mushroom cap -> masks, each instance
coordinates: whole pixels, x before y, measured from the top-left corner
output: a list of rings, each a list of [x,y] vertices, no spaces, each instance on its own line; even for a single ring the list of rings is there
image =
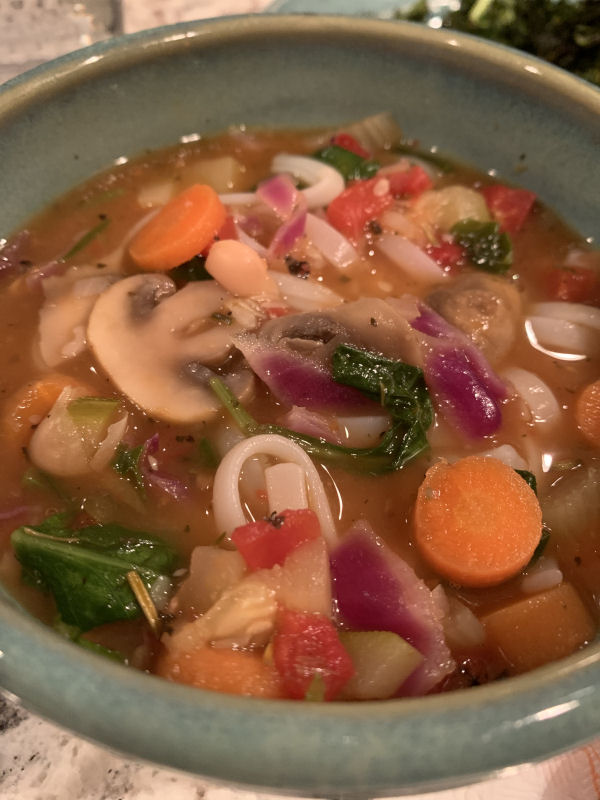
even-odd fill
[[[173,281],[164,274],[135,274],[117,282],[100,295],[90,314],[87,333],[88,343],[100,364],[118,388],[131,400],[154,418],[180,424],[205,421],[216,414],[220,406],[207,382],[212,373],[208,367],[223,363],[233,346],[233,338],[243,327],[227,312],[226,304],[232,297],[214,281],[191,282],[178,292]],[[238,395],[251,391],[252,379],[248,373],[223,377]]]

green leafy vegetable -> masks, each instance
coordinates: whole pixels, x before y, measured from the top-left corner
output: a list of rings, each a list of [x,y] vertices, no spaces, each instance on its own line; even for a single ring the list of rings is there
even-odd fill
[[[528,566],[529,566],[536,562],[541,556],[544,552],[550,538],[550,532],[548,528],[544,527],[543,526],[539,542],[532,556]]]
[[[512,264],[513,257],[511,240],[506,232],[501,232],[497,222],[484,222],[472,219],[466,219],[458,222],[451,228],[451,232],[456,242],[466,250],[469,259],[473,265],[482,270],[492,273],[505,273]]]
[[[127,479],[142,493],[145,491],[145,485],[144,478],[141,466],[141,458],[143,449],[143,445],[139,445],[135,447],[129,448],[124,443],[119,443],[112,461],[111,466],[118,474]]]
[[[535,476],[531,471],[525,470],[516,469],[515,471],[522,477],[536,495],[537,495],[537,481]]]
[[[422,372],[419,368],[386,359],[373,353],[342,345],[333,354],[333,376],[338,382],[353,386],[378,402],[390,412],[392,424],[377,446],[370,448],[351,448],[338,445],[276,425],[259,423],[244,409],[229,388],[218,378],[211,378],[209,385],[243,432],[248,436],[269,433],[282,435],[300,445],[309,455],[341,468],[375,475],[399,469],[428,447],[426,432],[433,419],[433,410]]]
[[[595,0],[462,0],[458,8],[443,15],[443,27],[460,30],[505,44],[530,53],[600,85],[600,3]],[[407,13],[399,12],[396,16],[415,21],[428,21],[431,14],[427,3],[420,0]]]
[[[327,146],[313,154],[313,158],[319,160],[332,166],[340,172],[346,181],[351,181],[369,178],[374,176],[380,168],[380,164],[376,161],[367,159],[340,146],[333,144]]]
[[[82,631],[76,626],[66,624],[59,616],[55,622],[53,627],[61,635],[83,648],[122,663],[126,661],[126,657],[118,651],[105,647],[82,636]]]
[[[194,456],[194,461],[199,467],[207,469],[216,469],[220,460],[211,442],[207,437],[203,437],[196,445]]]
[[[127,573],[134,569],[149,590],[159,576],[172,573],[176,559],[176,553],[161,539],[142,532],[129,530],[117,524],[97,525],[74,530],[69,527],[67,515],[53,515],[38,526],[23,526],[12,532],[11,539],[15,554],[22,566],[26,578],[52,593],[61,619],[66,623],[84,631],[104,623],[139,617],[141,611],[127,580]]]
[[[98,223],[94,226],[79,239],[62,258],[63,262],[69,260],[90,244],[95,238],[105,230],[110,223],[110,219],[106,215],[101,215],[102,217]]]
[[[212,280],[212,276],[208,272],[205,267],[206,260],[203,256],[197,255],[188,261],[170,270],[168,274],[174,280],[177,285],[184,284],[193,281],[197,281]]]

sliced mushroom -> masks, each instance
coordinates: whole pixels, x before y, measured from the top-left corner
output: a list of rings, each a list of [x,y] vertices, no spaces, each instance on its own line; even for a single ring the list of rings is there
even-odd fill
[[[81,353],[86,347],[85,331],[90,312],[99,294],[116,280],[117,276],[93,266],[76,266],[70,268],[64,274],[45,278],[42,285],[46,300],[40,311],[39,326],[39,351],[43,361],[47,366],[52,367]]]
[[[219,404],[206,382],[212,374],[210,368],[223,364],[233,346],[232,338],[241,332],[242,326],[225,309],[232,297],[214,281],[191,282],[178,292],[171,278],[160,274],[139,274],[124,279],[113,285],[99,297],[91,313],[87,332],[89,345],[100,363],[118,388],[135,403],[155,418],[175,423],[189,423],[205,421],[218,412]],[[252,390],[252,378],[247,374],[222,376],[242,399]]]
[[[482,273],[473,273],[460,278],[447,287],[436,289],[426,301],[450,323],[464,332],[484,354],[491,363],[497,363],[508,354],[514,343],[521,306],[520,297],[515,287],[506,280]]]

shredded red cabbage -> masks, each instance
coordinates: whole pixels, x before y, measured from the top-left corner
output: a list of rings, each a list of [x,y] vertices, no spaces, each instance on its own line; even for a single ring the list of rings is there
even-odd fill
[[[143,444],[139,462],[142,474],[146,482],[150,485],[168,494],[176,501],[184,499],[189,494],[189,489],[184,482],[159,470],[154,468],[149,458],[158,452],[159,444],[159,436],[157,432],[147,440]]]

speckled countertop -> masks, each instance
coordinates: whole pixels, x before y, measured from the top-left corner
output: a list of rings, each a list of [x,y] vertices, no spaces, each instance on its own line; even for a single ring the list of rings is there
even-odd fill
[[[13,696],[0,694],[0,800],[264,800],[269,796],[214,784],[206,780],[130,760],[78,737],[24,710]],[[423,800],[600,800],[600,739],[588,746],[536,765],[526,765],[503,776],[466,788],[418,796]],[[70,29],[63,25],[53,42],[45,37],[45,50],[39,53],[23,37],[24,26],[20,14],[36,15],[43,6],[55,20],[64,21],[66,0],[0,0],[0,82],[35,64],[42,58],[48,58],[90,41],[95,36],[85,15]],[[261,12],[270,0],[122,0],[122,18],[117,25],[127,32],[181,21],[229,14]],[[77,43],[69,48],[69,35],[77,38]],[[100,0],[88,0],[91,6],[100,5]]]

